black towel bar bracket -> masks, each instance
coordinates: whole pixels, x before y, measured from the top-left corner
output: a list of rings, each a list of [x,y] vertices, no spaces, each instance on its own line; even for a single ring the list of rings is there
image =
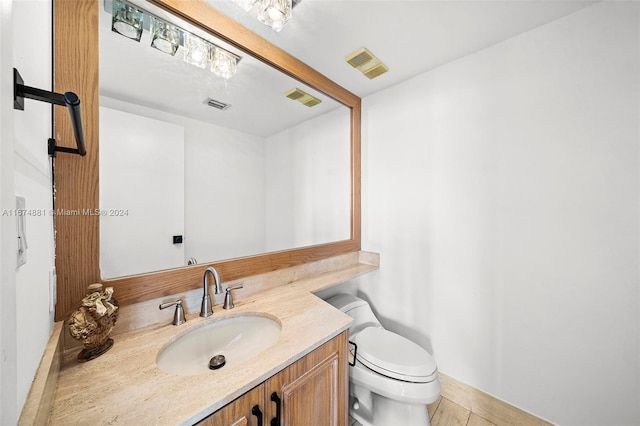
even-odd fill
[[[50,156],[55,156],[55,152],[62,152],[76,154],[86,156],[86,150],[83,132],[80,108],[80,101],[77,95],[72,92],[68,92],[61,94],[26,86],[17,69],[14,68],[14,109],[24,110],[24,98],[31,99],[67,107],[73,130],[77,146],[77,148],[60,147],[56,145],[56,141],[52,138],[48,139],[48,152]]]

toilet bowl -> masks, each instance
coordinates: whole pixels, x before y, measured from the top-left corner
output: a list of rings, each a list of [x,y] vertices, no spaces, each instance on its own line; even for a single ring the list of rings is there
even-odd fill
[[[430,424],[426,405],[434,402],[438,399],[441,390],[436,363],[428,352],[415,343],[382,327],[367,302],[355,296],[347,294],[339,294],[325,301],[352,317],[353,322],[350,328],[350,340],[357,347],[354,366],[349,367],[349,414],[364,426],[422,426]]]

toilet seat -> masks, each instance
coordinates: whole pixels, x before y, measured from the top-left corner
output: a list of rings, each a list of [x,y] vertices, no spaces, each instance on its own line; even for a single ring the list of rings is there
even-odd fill
[[[368,327],[357,334],[354,339],[358,347],[356,356],[357,360],[370,369],[380,374],[399,380],[417,383],[427,383],[437,379],[437,365],[429,353],[417,344],[399,335],[379,327]]]

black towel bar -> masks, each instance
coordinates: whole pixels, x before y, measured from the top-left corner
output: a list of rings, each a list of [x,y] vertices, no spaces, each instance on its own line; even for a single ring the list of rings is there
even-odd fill
[[[82,156],[86,156],[86,148],[84,139],[80,107],[80,101],[77,95],[72,92],[68,92],[61,94],[26,86],[17,69],[14,68],[14,109],[24,110],[24,98],[32,99],[57,105],[66,106],[69,114],[77,146],[77,149],[56,146],[54,139],[49,139],[49,155],[54,156],[56,151],[77,154]]]

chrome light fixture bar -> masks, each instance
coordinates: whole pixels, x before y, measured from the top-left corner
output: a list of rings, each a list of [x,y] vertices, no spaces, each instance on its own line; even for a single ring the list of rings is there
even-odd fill
[[[112,0],[112,31],[134,40],[140,42],[144,29],[150,30],[151,41],[150,46],[165,53],[175,56],[177,51],[182,47],[184,51],[183,61],[203,69],[209,68],[212,72],[221,77],[227,79],[234,75],[241,57],[224,49],[185,30],[165,21],[150,13],[140,9],[120,0]]]

